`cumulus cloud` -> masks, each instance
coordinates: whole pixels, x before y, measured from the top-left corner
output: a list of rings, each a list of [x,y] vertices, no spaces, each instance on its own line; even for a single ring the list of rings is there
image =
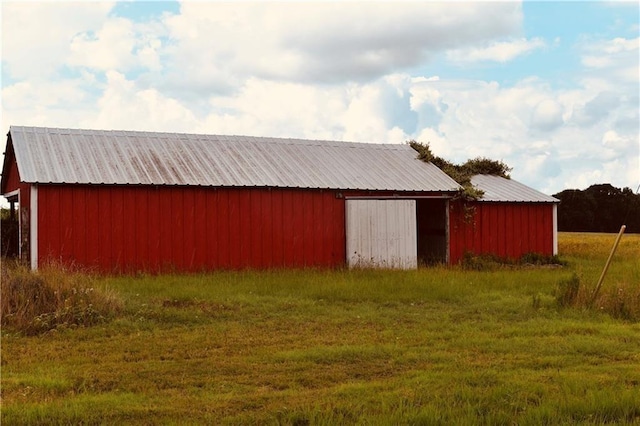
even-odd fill
[[[464,63],[469,62],[491,61],[503,63],[510,61],[517,57],[528,53],[536,49],[545,47],[545,42],[540,38],[534,38],[530,40],[522,38],[508,41],[494,41],[485,46],[456,49],[447,51],[446,55],[448,59],[454,62]]]
[[[512,87],[501,87],[496,82],[439,80],[438,81],[416,82],[412,89],[413,96],[412,105],[419,115],[421,122],[429,121],[424,115],[437,115],[438,131],[457,147],[455,151],[456,160],[460,161],[471,156],[496,156],[505,158],[518,148],[521,142],[537,135],[528,136],[536,129],[548,131],[561,124],[563,108],[554,98],[550,88],[545,84],[536,80],[525,80]]]
[[[82,66],[104,70],[117,69],[127,69],[132,61],[132,49],[133,45],[132,22],[126,19],[112,19],[105,23],[105,24],[94,37],[84,33],[77,35],[72,39],[70,47],[71,53],[68,62],[71,66]]]
[[[430,142],[436,154],[460,162],[472,157],[480,156],[503,160],[514,167],[513,174],[514,178],[550,193],[569,187],[579,187],[582,182],[590,184],[604,180],[622,187],[640,179],[638,163],[640,142],[638,129],[637,106],[626,100],[608,84],[589,84],[572,90],[558,90],[537,79],[525,79],[512,86],[507,86],[479,81],[436,80],[432,81],[413,79],[411,106],[418,114],[420,123],[428,122],[433,115],[435,124],[425,128],[416,135],[422,142]],[[635,124],[625,128],[615,121],[620,117],[635,114]],[[576,122],[576,110],[582,114],[581,121],[588,114],[591,118],[589,125]],[[586,181],[576,176],[587,176]],[[606,108],[610,109],[608,114],[603,113]]]
[[[41,77],[55,73],[65,62],[69,54],[71,42],[76,35],[98,28],[109,19],[108,15],[114,4],[110,2],[76,2],[72,3],[52,2],[2,2],[2,30],[3,34],[2,53],[3,65],[13,79]]]
[[[610,114],[616,110],[620,103],[620,94],[612,90],[605,90],[596,92],[597,93],[593,98],[586,100],[583,104],[579,104],[575,106],[574,112],[572,117],[573,121],[583,126],[589,126],[607,118]]]
[[[102,95],[98,101],[97,115],[91,119],[93,127],[122,129],[168,131],[190,131],[196,124],[196,120],[190,110],[175,99],[163,95],[154,89],[137,90],[132,82],[126,79],[125,75],[110,70],[107,74],[107,83]],[[139,120],[144,116],[144,121]]]
[[[533,109],[531,121],[531,126],[536,129],[547,131],[551,130],[559,126],[563,123],[563,110],[561,105],[556,101],[552,99],[544,99],[536,105]]]
[[[310,83],[342,83],[346,81],[364,82],[374,80],[388,73],[416,66],[435,53],[471,42],[480,42],[511,34],[519,28],[522,17],[520,4],[514,3],[474,3],[457,4],[422,2],[403,3],[401,7],[394,3],[315,3],[207,4],[187,2],[182,4],[180,15],[173,16],[165,21],[174,41],[170,53],[176,59],[173,63],[198,82],[208,75],[211,88],[218,86],[217,81],[224,80],[225,86],[243,81],[242,75],[251,75],[259,78]]]
[[[640,68],[639,64],[640,60],[639,52],[640,46],[640,38],[630,39],[620,37],[609,40],[599,40],[595,41],[587,39],[582,44],[583,53],[582,60],[582,64],[593,70],[593,75],[601,75],[608,74],[625,82],[638,83],[640,80]]]
[[[318,139],[339,139],[346,129],[340,119],[344,116],[348,102],[346,89],[336,88],[321,88],[289,82],[276,82],[252,78],[240,90],[226,96],[212,98],[210,112],[201,126],[202,130],[208,132],[218,132],[230,134],[247,134],[259,136],[269,135]]]
[[[237,92],[223,97],[212,98],[211,112],[200,130],[210,132],[238,133],[257,135],[269,135],[318,139],[332,139],[381,143],[403,143],[416,128],[415,121],[411,119],[412,115],[408,91],[410,80],[406,75],[392,75],[366,84],[353,83],[343,86],[315,86],[298,83],[251,79]]]
[[[15,3],[3,4],[4,15],[12,18],[3,20],[3,33],[11,35],[12,42],[3,46],[3,64],[13,78],[42,78],[67,72],[70,67],[104,73],[114,71],[139,74],[137,84],[141,87],[152,87],[184,100],[201,101],[212,94],[225,95],[241,88],[249,78],[312,84],[338,84],[373,81],[390,74],[420,65],[429,58],[446,50],[511,35],[521,27],[522,11],[519,3],[467,3],[411,2],[398,5],[390,2],[358,3],[256,3],[182,2],[179,13],[159,15],[144,24],[110,14],[115,3]],[[45,21],[48,25],[31,25]]]
[[[95,98],[87,88],[87,77],[83,76],[79,78],[62,80],[52,85],[48,80],[36,79],[18,82],[2,88],[2,118],[4,131],[8,130],[9,125],[27,125],[61,127],[78,127],[85,122],[85,118],[94,113],[95,105]],[[1,147],[4,141],[0,141]]]
[[[438,2],[261,3],[182,2],[179,13],[164,13],[139,22],[114,15],[110,3],[47,4],[3,2],[3,75],[9,76],[2,89],[4,132],[9,124],[257,135],[395,143],[413,139],[430,143],[435,153],[457,162],[478,156],[500,159],[514,167],[513,177],[548,193],[605,181],[621,186],[640,181],[638,98],[638,38],[583,39],[575,48],[581,56],[581,68],[572,74],[572,87],[559,88],[536,76],[506,84],[488,80],[455,78],[438,68],[439,76],[428,75],[437,59],[464,65],[471,62],[504,63],[546,46],[541,38],[522,38],[522,6],[515,2],[442,3]]]
[[[616,151],[622,154],[630,147],[635,143],[634,138],[628,135],[624,136],[619,134],[614,130],[609,130],[604,133],[602,140],[602,144],[606,147]]]

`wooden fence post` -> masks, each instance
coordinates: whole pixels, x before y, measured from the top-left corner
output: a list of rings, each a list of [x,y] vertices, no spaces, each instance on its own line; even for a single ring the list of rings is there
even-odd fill
[[[613,247],[600,277],[595,289],[593,293],[590,302],[590,306],[594,303],[602,285],[605,276],[621,238],[626,228],[626,225],[622,225]]]

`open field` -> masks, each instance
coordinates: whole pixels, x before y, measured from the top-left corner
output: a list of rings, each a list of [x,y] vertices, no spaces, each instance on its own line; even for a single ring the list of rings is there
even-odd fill
[[[640,235],[625,235],[594,308],[558,306],[557,297],[562,284],[577,278],[583,300],[596,283],[615,237],[609,234],[560,234],[560,257],[568,263],[565,267],[494,268],[485,272],[443,267],[408,271],[311,271],[233,272],[183,276],[92,278],[89,285],[107,289],[121,298],[122,310],[113,320],[89,327],[66,327],[30,338],[6,328],[2,330],[2,424],[463,424],[640,424],[640,324],[635,310],[640,303]]]

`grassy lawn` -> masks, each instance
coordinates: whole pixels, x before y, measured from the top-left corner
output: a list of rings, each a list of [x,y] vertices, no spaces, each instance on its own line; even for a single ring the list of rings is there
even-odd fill
[[[113,320],[88,327],[65,327],[35,336],[26,336],[5,327],[2,331],[2,424],[329,424],[640,424],[640,324],[637,309],[640,304],[640,235],[625,235],[604,284],[601,296],[591,309],[578,305],[560,308],[556,299],[563,282],[578,279],[583,300],[593,290],[616,235],[596,234],[560,234],[560,257],[569,263],[564,267],[495,268],[484,272],[442,267],[407,271],[319,271],[223,272],[204,275],[93,278],[90,285],[116,293],[125,307]]]

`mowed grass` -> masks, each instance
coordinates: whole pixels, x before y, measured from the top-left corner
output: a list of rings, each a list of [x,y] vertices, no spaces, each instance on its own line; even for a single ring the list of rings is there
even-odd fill
[[[416,424],[640,424],[640,322],[612,316],[598,307],[559,307],[556,300],[559,284],[577,275],[584,293],[593,290],[616,235],[560,234],[559,249],[568,266],[474,271],[445,267],[406,271],[321,271],[225,272],[203,275],[102,278],[97,284],[120,296],[124,307],[117,319],[92,327],[66,328],[29,338],[9,330],[2,330],[2,424]],[[625,235],[601,291],[604,298],[622,288],[631,293],[640,286],[640,235]]]

